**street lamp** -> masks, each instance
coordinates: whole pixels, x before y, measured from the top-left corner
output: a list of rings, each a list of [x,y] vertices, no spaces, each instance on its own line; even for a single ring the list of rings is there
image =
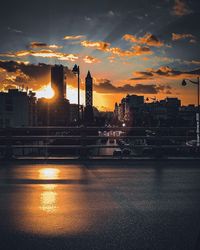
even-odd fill
[[[78,77],[78,108],[77,113],[78,117],[77,115],[78,125],[80,124],[80,70],[79,66],[78,66],[75,64],[72,70],[72,71],[75,75],[76,73]]]
[[[198,76],[197,81],[193,81],[189,79],[183,79],[182,84],[182,86],[186,86],[187,85],[187,81],[188,81],[196,85],[197,85],[197,105],[196,120],[196,127],[197,143],[197,147],[199,147],[200,145],[200,129],[199,127],[200,123],[199,125],[200,111],[199,105],[200,95],[199,91],[200,85],[200,80]]]

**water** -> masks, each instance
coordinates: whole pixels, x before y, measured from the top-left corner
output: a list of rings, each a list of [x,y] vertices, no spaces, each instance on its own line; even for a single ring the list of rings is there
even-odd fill
[[[15,249],[81,249],[102,249],[134,249],[185,250],[198,249],[197,243],[200,230],[200,170],[195,162],[191,166],[181,167],[178,163],[166,165],[159,169],[160,163],[156,165],[139,163],[133,167],[123,164],[103,166],[90,164],[84,165],[70,165],[42,164],[1,166],[0,171],[0,250]]]

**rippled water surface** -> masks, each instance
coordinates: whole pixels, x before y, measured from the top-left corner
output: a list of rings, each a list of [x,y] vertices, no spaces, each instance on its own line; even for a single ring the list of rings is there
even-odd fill
[[[111,249],[146,249],[187,250],[199,249],[198,240],[200,229],[200,169],[195,162],[186,168],[178,165],[170,166],[144,165],[140,163],[135,167],[127,166],[125,162],[122,166],[79,165],[59,164],[5,165],[1,164],[0,171],[0,250],[15,249],[88,249]]]

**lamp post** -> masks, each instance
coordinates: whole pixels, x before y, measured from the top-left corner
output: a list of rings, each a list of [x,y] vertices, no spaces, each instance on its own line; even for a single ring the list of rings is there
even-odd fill
[[[199,124],[200,120],[200,106],[199,108],[200,95],[199,91],[200,87],[200,80],[198,76],[197,81],[193,81],[189,79],[183,79],[182,84],[182,86],[186,86],[187,85],[187,81],[188,81],[196,85],[197,85],[197,105],[196,120],[196,129],[197,143],[197,147],[199,147],[200,145],[200,126],[199,128],[200,122]]]
[[[72,70],[72,71],[75,75],[76,73],[78,77],[78,102],[77,115],[78,125],[80,125],[80,70],[79,66],[78,66],[75,64]]]

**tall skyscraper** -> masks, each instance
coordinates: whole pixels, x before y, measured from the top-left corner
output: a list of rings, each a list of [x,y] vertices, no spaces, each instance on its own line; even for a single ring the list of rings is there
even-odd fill
[[[85,79],[85,103],[86,101],[85,106],[86,106],[85,109],[85,122],[89,124],[91,124],[93,121],[93,77],[92,79],[91,75],[89,70]]]
[[[54,97],[56,99],[62,99],[66,98],[66,86],[64,72],[64,67],[61,65],[54,65],[51,69],[51,85],[53,89],[55,94]]]

